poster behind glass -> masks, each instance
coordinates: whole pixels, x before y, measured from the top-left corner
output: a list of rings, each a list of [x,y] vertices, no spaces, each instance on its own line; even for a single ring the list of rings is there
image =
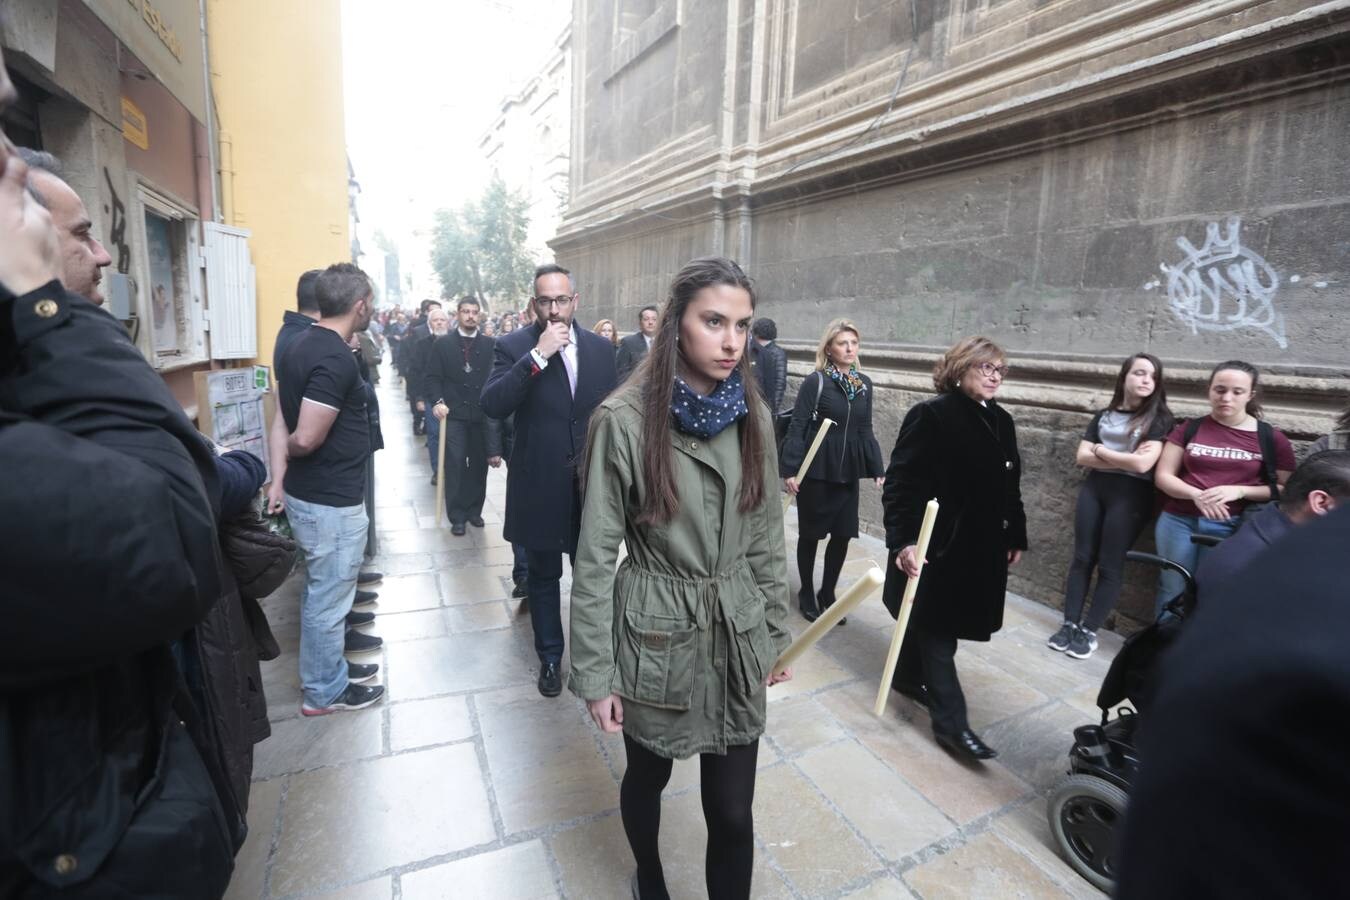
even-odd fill
[[[178,350],[178,332],[171,224],[167,218],[146,212],[146,229],[147,251],[149,266],[153,349],[158,352],[173,352]]]

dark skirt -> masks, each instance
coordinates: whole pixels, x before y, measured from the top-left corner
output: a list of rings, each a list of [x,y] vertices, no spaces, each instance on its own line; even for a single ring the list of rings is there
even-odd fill
[[[802,539],[819,541],[828,536],[855,538],[859,535],[859,481],[855,479],[845,483],[829,482],[808,477],[802,483],[797,497],[798,513],[798,530]]]

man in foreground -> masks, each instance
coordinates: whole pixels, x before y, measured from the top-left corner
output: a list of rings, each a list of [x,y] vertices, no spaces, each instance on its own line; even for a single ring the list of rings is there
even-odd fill
[[[616,385],[615,360],[611,342],[573,323],[579,297],[569,272],[554,263],[536,269],[531,302],[537,312],[537,322],[497,339],[492,371],[482,392],[482,408],[488,417],[500,420],[515,414],[515,439],[508,476],[504,537],[525,549],[528,566],[528,600],[540,668],[537,688],[545,697],[556,697],[562,692],[561,667],[564,644],[560,605],[562,555],[576,556],[581,510],[578,476],[590,414]]]

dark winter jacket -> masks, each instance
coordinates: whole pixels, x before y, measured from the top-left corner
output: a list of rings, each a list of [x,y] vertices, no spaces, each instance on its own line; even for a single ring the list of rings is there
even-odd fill
[[[223,893],[245,827],[185,693],[168,645],[200,622],[222,593],[215,519],[220,490],[211,456],[164,383],[143,359],[117,320],[54,282],[19,298],[0,291],[0,492],[0,548],[6,652],[0,659],[0,897],[99,897],[120,896],[211,898]]]
[[[1143,764],[1130,788],[1127,815],[1117,834],[1118,885],[1114,896],[1120,900],[1192,900],[1196,898],[1321,898],[1345,897],[1345,851],[1350,842],[1350,768],[1346,764],[1345,724],[1350,718],[1350,609],[1345,588],[1350,579],[1350,508],[1341,508],[1278,539],[1217,602],[1199,605],[1162,661],[1157,699],[1138,727],[1137,746]]]
[[[771,410],[775,413],[781,410],[787,383],[787,353],[773,341],[762,346],[752,339],[751,356],[751,364],[759,383],[763,395]]]
[[[940,505],[910,622],[934,635],[986,641],[1001,628],[1008,570],[1007,551],[1027,548],[1026,520],[1020,492],[1021,465],[1013,420],[994,400],[986,408],[957,390],[915,405],[906,415],[893,451],[883,491],[883,518],[889,555],[883,599],[893,614],[897,613],[907,577],[893,565],[897,551],[916,543],[927,503],[936,496]]]
[[[1196,574],[1197,605],[1212,598],[1221,600],[1225,589],[1223,585],[1244,569],[1269,546],[1295,526],[1276,503],[1267,505],[1250,516],[1235,533],[1216,546],[1205,551]]]
[[[872,429],[873,386],[866,374],[861,376],[865,389],[850,402],[841,387],[818,370],[805,378],[798,393],[779,464],[780,475],[785,478],[795,476],[824,419],[829,418],[835,423],[828,431],[807,473],[807,478],[840,484],[885,475],[880,447]]]

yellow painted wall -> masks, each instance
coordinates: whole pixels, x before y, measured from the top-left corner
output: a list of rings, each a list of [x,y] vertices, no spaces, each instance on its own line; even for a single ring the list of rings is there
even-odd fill
[[[226,223],[251,229],[250,251],[257,273],[258,361],[270,366],[274,340],[285,310],[294,309],[296,280],[303,271],[350,259],[344,118],[340,0],[207,0],[207,23],[211,76],[219,122],[222,205]]]

